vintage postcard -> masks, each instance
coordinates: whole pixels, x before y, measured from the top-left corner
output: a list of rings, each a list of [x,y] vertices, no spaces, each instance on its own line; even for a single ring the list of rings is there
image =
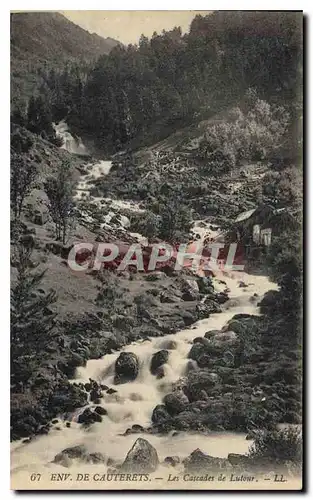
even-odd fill
[[[87,11],[11,12],[11,488],[17,490],[302,490],[302,347],[303,287],[302,283],[303,13],[298,11]]]

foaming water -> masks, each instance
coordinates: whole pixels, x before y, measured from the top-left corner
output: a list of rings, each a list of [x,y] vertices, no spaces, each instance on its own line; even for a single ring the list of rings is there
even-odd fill
[[[198,336],[203,336],[207,330],[220,329],[237,313],[259,314],[255,301],[251,302],[251,296],[257,293],[260,299],[267,290],[277,288],[266,277],[248,275],[244,273],[225,273],[221,271],[214,281],[215,288],[222,291],[227,287],[234,306],[229,309],[198,322],[190,328],[183,330],[178,333],[136,342],[121,350],[136,353],[140,362],[139,374],[135,381],[119,385],[114,385],[114,364],[120,352],[115,352],[97,360],[90,360],[85,367],[77,370],[76,381],[88,381],[90,377],[116,390],[114,394],[104,394],[101,404],[108,412],[101,423],[95,423],[86,431],[76,422],[79,411],[73,414],[71,428],[62,427],[59,431],[53,428],[47,436],[38,436],[28,443],[16,442],[12,444],[12,462],[14,466],[12,474],[20,479],[36,465],[36,472],[46,468],[63,471],[62,467],[51,462],[56,454],[66,447],[84,444],[89,452],[100,452],[106,456],[120,461],[124,459],[128,451],[140,434],[123,435],[128,428],[135,424],[150,426],[152,411],[157,404],[161,403],[164,395],[171,391],[172,384],[184,376],[188,361],[187,357],[193,339]],[[213,433],[205,436],[197,433],[181,432],[176,435],[159,436],[142,434],[157,450],[160,460],[169,455],[186,456],[197,448],[213,456],[225,457],[230,453],[247,453],[250,444],[245,439],[245,435],[238,433]],[[161,349],[169,349],[169,358],[165,368],[165,377],[158,379],[150,373],[150,365],[153,354]],[[240,280],[249,286],[245,288],[239,287]],[[93,464],[90,469],[95,472],[99,466]],[[84,465],[84,472],[90,467]],[[70,469],[75,471],[75,465]]]
[[[88,155],[89,153],[86,147],[82,142],[81,138],[74,138],[69,131],[67,123],[63,120],[57,124],[53,124],[54,129],[58,138],[59,136],[63,141],[61,148],[64,149],[73,154]]]

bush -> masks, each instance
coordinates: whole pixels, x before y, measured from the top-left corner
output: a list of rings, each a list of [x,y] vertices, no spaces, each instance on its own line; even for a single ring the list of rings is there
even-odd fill
[[[25,134],[22,134],[20,130],[16,130],[11,136],[11,146],[15,153],[28,153],[30,149],[33,145],[33,141],[30,137]]]
[[[290,427],[289,428],[275,431],[256,431],[255,438],[253,445],[249,448],[249,457],[259,459],[266,459],[267,462],[282,464],[287,462],[291,462],[300,467],[302,463],[302,436],[301,432],[298,428]]]
[[[244,114],[240,108],[234,108],[227,119],[229,121],[223,121],[210,126],[207,131],[199,146],[199,156],[206,164],[206,169],[209,173],[226,172],[230,170],[236,165],[244,161],[257,161],[266,159],[280,144],[281,140],[287,129],[289,120],[289,116],[283,107],[272,107],[265,101],[256,98],[252,108]]]
[[[149,240],[152,239],[158,235],[160,223],[160,218],[152,212],[148,211],[136,218],[134,217],[131,222],[132,230],[146,236]]]

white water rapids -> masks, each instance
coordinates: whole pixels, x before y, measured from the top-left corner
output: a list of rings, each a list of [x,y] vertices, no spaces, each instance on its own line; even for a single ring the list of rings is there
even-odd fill
[[[234,305],[221,313],[212,315],[207,319],[201,320],[192,327],[174,334],[134,343],[126,347],[122,350],[134,352],[140,360],[140,370],[136,381],[114,386],[114,364],[120,352],[109,354],[98,360],[90,360],[85,367],[77,369],[77,381],[88,381],[89,377],[117,390],[114,394],[104,394],[101,404],[108,412],[101,423],[94,423],[88,430],[84,430],[81,425],[73,421],[70,428],[65,427],[65,423],[59,424],[61,431],[53,427],[48,435],[35,437],[28,443],[16,442],[12,443],[12,475],[20,480],[29,476],[29,472],[54,471],[64,472],[64,467],[50,462],[64,448],[84,444],[89,452],[100,452],[108,458],[123,460],[131,447],[138,437],[146,438],[156,448],[161,462],[166,456],[173,455],[185,457],[197,448],[213,456],[227,457],[228,453],[247,453],[250,443],[245,438],[245,434],[224,432],[207,435],[185,432],[180,432],[174,437],[170,434],[166,436],[139,434],[121,435],[134,424],[150,425],[153,408],[160,403],[165,395],[171,391],[172,383],[180,379],[184,374],[188,360],[187,356],[194,338],[204,335],[206,331],[221,328],[237,313],[258,314],[256,304],[249,299],[255,292],[261,297],[266,291],[276,287],[265,277],[248,275],[244,273],[237,273],[230,276],[221,275],[214,279],[215,288],[222,291],[226,285],[219,283],[219,278],[224,281],[230,290],[231,301]],[[151,374],[149,369],[152,355],[159,350],[168,346],[169,341],[174,341],[175,349],[170,350],[169,360],[165,367],[165,377],[159,380]],[[100,467],[102,471],[106,467],[96,465],[84,466],[84,473],[88,468],[95,473]],[[244,280],[249,286],[245,288],[238,288],[238,280]],[[69,469],[75,471],[75,465]],[[79,464],[76,469],[79,473]]]
[[[146,438],[156,449],[161,462],[166,456],[175,455],[184,458],[197,448],[213,456],[220,457],[227,457],[228,453],[247,453],[250,443],[243,434],[226,432],[207,435],[180,431],[177,435],[162,436],[146,434],[137,434],[121,435],[135,423],[147,427],[151,425],[151,417],[154,407],[162,402],[163,397],[171,391],[172,384],[184,376],[193,339],[204,334],[209,330],[220,329],[237,313],[259,314],[256,303],[265,292],[277,287],[264,276],[254,276],[243,273],[225,273],[221,271],[214,279],[214,286],[217,292],[229,288],[230,304],[225,304],[223,313],[215,314],[178,333],[136,342],[127,346],[122,350],[136,353],[140,362],[140,369],[136,381],[114,386],[114,364],[120,352],[109,353],[100,359],[88,361],[86,367],[77,369],[76,382],[88,382],[89,377],[118,391],[112,395],[105,393],[100,404],[108,411],[101,423],[94,423],[86,430],[73,419],[70,429],[62,422],[52,428],[48,435],[38,436],[26,443],[19,441],[12,443],[12,476],[17,482],[27,481],[31,472],[68,472],[60,465],[51,463],[55,456],[65,448],[77,445],[85,445],[89,453],[100,452],[106,457],[122,461],[138,437]],[[150,373],[150,365],[153,354],[161,349],[167,349],[171,340],[169,359],[166,365],[164,378],[158,379]],[[106,465],[84,465],[83,472],[105,472]],[[82,472],[78,463],[70,468],[70,472]],[[245,288],[239,287],[239,281],[243,281],[249,286]],[[250,300],[255,292],[259,297]]]

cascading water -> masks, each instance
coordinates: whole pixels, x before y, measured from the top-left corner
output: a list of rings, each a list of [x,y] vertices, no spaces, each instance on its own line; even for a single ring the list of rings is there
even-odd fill
[[[71,153],[76,154],[84,155],[88,155],[89,153],[86,147],[82,142],[81,138],[74,138],[70,132],[67,123],[63,120],[57,124],[53,124],[54,129],[56,133],[57,137],[59,137],[63,140],[63,144],[61,148],[66,150]]]
[[[219,314],[213,314],[207,319],[201,320],[189,329],[159,338],[153,338],[127,345],[123,350],[135,353],[140,361],[140,371],[135,381],[114,386],[114,364],[120,352],[109,354],[98,360],[90,360],[85,367],[77,370],[77,381],[87,381],[91,378],[116,390],[113,394],[104,394],[101,404],[108,412],[101,423],[95,423],[87,430],[82,429],[74,415],[70,429],[64,426],[61,430],[52,429],[48,435],[37,437],[28,443],[15,442],[12,446],[14,468],[13,475],[18,475],[20,479],[36,466],[36,471],[45,470],[46,466],[53,471],[65,471],[62,467],[51,462],[57,453],[70,446],[85,445],[89,452],[99,452],[114,460],[123,460],[129,450],[138,437],[145,437],[156,448],[161,460],[170,455],[185,457],[197,448],[214,456],[225,457],[230,453],[246,453],[250,445],[243,434],[225,432],[206,435],[181,431],[176,437],[141,434],[123,435],[128,428],[135,424],[146,426],[150,425],[153,408],[162,401],[165,394],[171,392],[172,384],[180,379],[184,374],[188,360],[187,356],[193,339],[212,329],[220,329],[237,313],[259,314],[256,305],[249,299],[255,292],[261,297],[266,291],[275,287],[266,277],[248,275],[244,273],[234,273],[230,275],[222,273],[214,279],[216,289],[221,291],[227,286],[230,291],[229,295],[235,305]],[[149,372],[152,355],[160,349],[168,348],[170,341],[172,348],[165,369],[165,377],[159,380]],[[240,279],[246,282],[248,288],[239,288],[238,283]],[[96,472],[98,465],[92,465],[90,470]],[[73,465],[70,470],[77,471]],[[84,466],[84,473],[89,467]],[[106,468],[102,464],[101,471]]]
[[[193,339],[204,335],[207,330],[220,329],[237,313],[259,314],[255,301],[250,301],[251,295],[256,294],[260,297],[267,291],[276,287],[265,276],[252,276],[245,273],[226,273],[221,271],[214,279],[215,291],[224,291],[227,286],[230,299],[229,305],[225,304],[223,312],[198,322],[190,328],[171,335],[139,341],[127,346],[122,350],[136,353],[140,363],[139,373],[135,381],[117,385],[114,384],[114,366],[120,352],[109,354],[100,359],[88,361],[86,367],[77,369],[77,382],[88,382],[90,378],[117,390],[112,394],[105,393],[100,404],[108,411],[101,423],[93,423],[89,429],[84,429],[76,422],[80,409],[72,415],[71,427],[66,427],[64,423],[59,425],[59,431],[55,426],[47,435],[34,437],[30,442],[15,441],[12,445],[12,478],[24,484],[31,472],[64,472],[64,468],[60,465],[51,462],[60,451],[71,446],[84,445],[90,453],[99,452],[111,459],[122,461],[138,437],[145,437],[156,449],[161,460],[170,455],[185,457],[197,448],[213,456],[225,457],[230,453],[246,453],[250,445],[243,434],[226,432],[207,435],[181,431],[175,438],[170,434],[166,436],[147,434],[135,434],[123,435],[128,428],[137,423],[147,428],[150,424],[152,412],[155,406],[162,402],[163,397],[171,391],[172,384],[185,375],[188,355]],[[91,184],[86,181],[108,173],[112,163],[103,161],[88,166],[90,179],[86,179],[86,175],[82,177],[78,187],[77,196],[83,190],[90,190]],[[150,365],[153,354],[162,349],[169,349],[169,360],[164,366],[165,374],[161,380],[150,373]],[[95,473],[100,468],[102,473],[106,471],[107,466],[94,464],[91,466],[84,464],[84,473],[89,471]],[[81,472],[78,464],[69,468],[72,473]],[[239,281],[244,281],[248,287],[239,287]],[[199,228],[199,220],[194,227]]]

